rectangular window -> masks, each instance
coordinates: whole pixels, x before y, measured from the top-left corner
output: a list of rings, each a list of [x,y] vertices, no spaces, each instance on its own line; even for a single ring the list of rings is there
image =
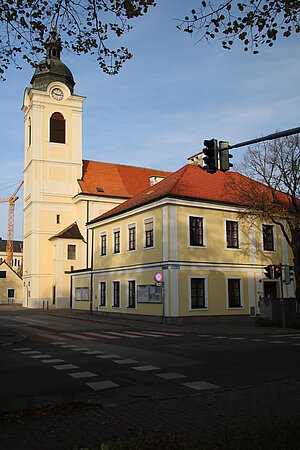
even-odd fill
[[[239,235],[238,237],[239,232],[238,227],[238,222],[236,221],[232,221],[226,220],[226,236],[227,248],[239,248]]]
[[[13,289],[8,289],[8,298],[14,298],[15,294],[15,290]]]
[[[274,251],[274,234],[273,229],[274,231],[274,226],[272,225],[263,225],[263,249],[267,251]]]
[[[136,229],[135,225],[131,225],[129,226],[128,227],[128,249],[129,251],[136,250]]]
[[[6,278],[6,271],[0,271],[0,278]]]
[[[80,287],[75,289],[75,300],[78,301],[89,301],[89,288],[87,287]]]
[[[70,244],[68,244],[67,247],[67,259],[70,260],[75,260],[76,258],[76,245]]]
[[[241,300],[240,279],[228,279],[228,303],[229,308],[238,308],[242,306],[241,301]]]
[[[99,302],[99,306],[105,307],[106,305],[106,282],[100,282],[100,287]]]
[[[147,219],[144,221],[145,239],[145,247],[148,248],[149,248],[154,246],[154,235],[153,218],[149,218],[151,219]]]
[[[136,306],[136,285],[135,280],[131,280],[129,281],[128,282],[128,308],[135,308]]]
[[[205,302],[205,279],[203,278],[191,278],[191,309],[202,309],[206,307]]]
[[[56,223],[59,224],[60,224],[60,216],[58,213],[56,216]]]
[[[116,253],[120,253],[120,230],[118,230],[113,232],[113,252]]]
[[[204,245],[203,238],[203,218],[190,216],[189,219],[189,224],[190,242],[190,246],[202,246]]]
[[[120,282],[118,281],[113,281],[113,293],[112,306],[115,307],[120,307]]]
[[[107,234],[102,234],[100,237],[100,254],[101,256],[105,256],[107,253]]]

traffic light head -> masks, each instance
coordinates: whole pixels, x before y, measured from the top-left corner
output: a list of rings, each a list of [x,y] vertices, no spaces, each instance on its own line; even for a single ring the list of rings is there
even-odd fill
[[[274,278],[277,279],[281,277],[281,266],[277,265],[274,265]]]
[[[213,139],[209,140],[204,140],[204,144],[205,148],[203,150],[205,157],[204,155],[203,161],[205,162],[206,166],[204,166],[208,173],[215,173],[218,169],[218,144],[216,139]]]
[[[267,278],[272,279],[274,278],[274,267],[271,265],[267,265],[269,266],[264,267],[265,271],[264,273]]]
[[[229,155],[229,151],[228,147],[229,145],[227,141],[220,141],[219,144],[220,165],[220,170],[224,172],[229,170],[231,166],[232,168],[233,166],[233,164],[229,162],[229,159],[233,157],[230,153]]]

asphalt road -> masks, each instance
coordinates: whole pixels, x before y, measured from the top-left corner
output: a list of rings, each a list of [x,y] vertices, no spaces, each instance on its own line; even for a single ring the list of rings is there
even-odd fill
[[[24,335],[24,340],[13,345],[0,348],[1,360],[0,411],[44,405],[48,403],[76,400],[90,400],[104,404],[133,401],[139,398],[162,398],[186,396],[204,390],[234,389],[247,386],[282,380],[292,380],[300,377],[300,335],[275,336],[269,335],[254,335],[182,334],[144,325],[132,327],[91,322],[51,316],[37,310],[7,309],[1,311],[0,326],[16,330]]]

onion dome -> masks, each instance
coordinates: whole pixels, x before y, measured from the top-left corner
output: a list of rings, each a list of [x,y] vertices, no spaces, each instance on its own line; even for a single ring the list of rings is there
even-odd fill
[[[63,83],[69,88],[71,93],[73,93],[75,83],[71,72],[67,66],[60,61],[60,55],[62,48],[60,40],[57,36],[56,32],[54,29],[50,32],[50,36],[48,40],[45,45],[46,49],[46,58],[39,63],[31,80],[32,88],[45,91],[47,87],[51,82],[58,81]]]

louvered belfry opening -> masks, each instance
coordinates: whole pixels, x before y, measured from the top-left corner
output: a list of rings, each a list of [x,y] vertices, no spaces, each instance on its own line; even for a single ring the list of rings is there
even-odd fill
[[[53,113],[50,119],[50,142],[61,143],[65,144],[65,120],[62,114],[58,112],[54,112],[56,113]]]

